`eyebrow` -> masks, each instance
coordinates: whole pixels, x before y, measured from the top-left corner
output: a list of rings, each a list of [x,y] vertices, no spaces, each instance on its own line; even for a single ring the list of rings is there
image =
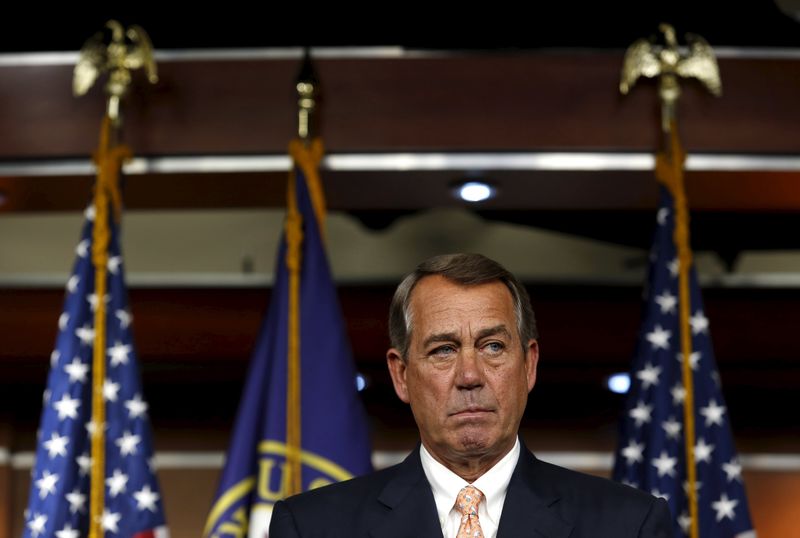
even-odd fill
[[[455,332],[449,332],[445,333],[437,333],[430,336],[424,340],[423,347],[427,347],[433,343],[442,342],[455,342],[460,343],[460,338]],[[495,326],[483,329],[478,332],[476,339],[479,340],[490,336],[501,335],[511,338],[511,334],[505,324],[500,324]]]
[[[448,333],[437,333],[432,335],[425,339],[423,343],[423,347],[427,347],[433,343],[442,342],[460,342],[459,338],[453,331]]]
[[[510,339],[512,338],[512,334],[504,324],[500,324],[493,327],[487,328],[482,330],[478,332],[477,337],[478,340],[485,338],[489,336],[502,335]]]

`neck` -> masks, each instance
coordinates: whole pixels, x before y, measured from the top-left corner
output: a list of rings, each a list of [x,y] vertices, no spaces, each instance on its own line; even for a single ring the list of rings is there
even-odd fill
[[[467,482],[472,483],[488,471],[494,466],[513,449],[516,443],[516,437],[513,443],[505,449],[488,453],[481,454],[457,455],[450,455],[446,458],[433,450],[428,445],[423,442],[423,446],[434,459]]]
[[[479,478],[495,465],[503,457],[484,461],[467,461],[455,466],[451,463],[441,462],[452,471],[467,482],[472,483]]]

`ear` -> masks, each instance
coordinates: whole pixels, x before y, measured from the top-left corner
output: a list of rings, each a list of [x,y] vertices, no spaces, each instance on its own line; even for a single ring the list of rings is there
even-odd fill
[[[390,348],[387,353],[387,364],[397,396],[405,403],[409,403],[408,389],[406,379],[407,365],[403,359],[401,353],[396,348]]]
[[[534,339],[530,339],[526,349],[526,372],[528,388],[528,392],[530,392],[534,386],[536,381],[539,352],[538,342]]]

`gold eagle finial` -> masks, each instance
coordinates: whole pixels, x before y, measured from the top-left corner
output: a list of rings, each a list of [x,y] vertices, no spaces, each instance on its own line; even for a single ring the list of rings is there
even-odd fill
[[[144,67],[149,82],[156,83],[158,79],[151,41],[146,33],[141,27],[134,25],[125,30],[119,22],[111,20],[106,23],[106,27],[111,33],[111,41],[107,46],[104,41],[105,32],[100,31],[86,41],[80,52],[78,62],[75,67],[73,81],[73,95],[78,96],[85,95],[101,74],[106,71],[110,72],[105,88],[109,96],[108,107],[108,116],[117,123],[119,119],[119,103],[127,91],[131,81],[131,71]]]
[[[665,45],[658,45],[651,41],[640,39],[634,42],[626,51],[621,75],[620,92],[626,95],[641,76],[649,78],[659,77],[659,93],[662,103],[662,125],[666,131],[675,111],[675,104],[680,95],[679,77],[696,78],[715,96],[721,95],[722,90],[718,66],[712,49],[706,40],[697,35],[687,34],[688,52],[683,54],[678,46],[674,28],[668,24],[662,24],[658,27],[664,36]]]

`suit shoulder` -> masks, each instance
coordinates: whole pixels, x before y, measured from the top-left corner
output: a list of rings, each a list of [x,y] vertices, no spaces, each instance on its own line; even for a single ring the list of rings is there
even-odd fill
[[[665,538],[673,536],[671,517],[666,501],[655,497],[643,491],[600,477],[582,473],[537,460],[536,467],[537,478],[549,485],[545,487],[553,497],[558,499],[555,507],[564,519],[575,524],[575,536],[636,536]]]
[[[283,501],[292,511],[304,511],[309,509],[313,510],[319,507],[329,507],[343,504],[352,505],[355,500],[366,497],[376,497],[386,484],[396,473],[398,465],[350,479],[345,481],[327,485],[319,488],[301,493],[288,498]]]
[[[560,494],[578,498],[584,496],[595,498],[600,496],[616,503],[630,503],[648,507],[653,503],[654,497],[647,493],[629,486],[601,477],[583,473],[538,460],[537,463],[540,473],[554,483],[559,485]]]
[[[269,536],[293,538],[297,536],[319,536],[323,527],[333,525],[338,529],[347,529],[349,536],[366,536],[368,527],[375,524],[374,518],[379,515],[383,507],[376,500],[387,483],[396,475],[398,465],[379,471],[302,493],[277,502],[273,510],[273,518],[270,528]]]

